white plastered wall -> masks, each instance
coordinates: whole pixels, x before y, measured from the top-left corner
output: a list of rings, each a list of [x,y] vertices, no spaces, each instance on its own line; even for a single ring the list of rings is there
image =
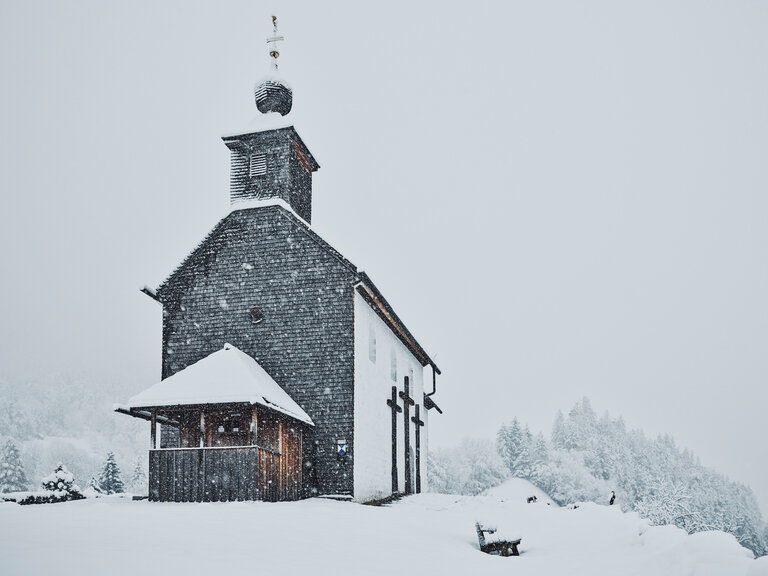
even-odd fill
[[[425,424],[421,430],[421,489],[426,492],[427,428],[427,416],[423,404],[424,369],[413,355],[360,295],[355,291],[354,311],[355,353],[354,421],[354,498],[360,502],[385,497],[391,495],[391,411],[386,402],[391,396],[391,387],[396,384],[398,393],[403,391],[404,377],[413,375],[409,394],[420,407],[420,415]],[[404,422],[402,412],[397,414],[398,490],[405,491],[404,449]],[[369,355],[369,340],[372,330],[376,340],[376,362],[371,361]],[[415,425],[410,421],[410,439],[411,451],[415,461]],[[397,363],[397,382],[392,380],[390,359],[393,352]],[[403,402],[398,396],[398,403],[402,408]],[[414,410],[411,406],[410,416],[414,416]],[[415,491],[415,474],[413,480]]]

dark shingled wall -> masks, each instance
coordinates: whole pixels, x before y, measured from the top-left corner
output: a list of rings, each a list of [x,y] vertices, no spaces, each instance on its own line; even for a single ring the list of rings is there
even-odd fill
[[[234,211],[219,224],[202,244],[158,292],[164,308],[163,337],[163,378],[167,377],[223,347],[226,341],[252,356],[311,416],[317,427],[305,430],[303,451],[305,463],[304,475],[306,494],[311,495],[313,482],[321,494],[352,494],[354,449],[353,426],[353,381],[354,375],[353,292],[356,275],[354,267],[327,246],[293,216],[278,205]],[[346,439],[351,449],[347,461],[338,461],[335,452],[336,439]],[[255,306],[264,313],[264,320],[255,325],[249,314]],[[314,464],[315,476],[308,464]]]
[[[242,136],[227,143],[231,150],[230,196],[232,201],[257,199],[262,200],[276,198],[282,199],[291,206],[296,213],[307,222],[311,224],[311,209],[312,179],[311,174],[299,159],[300,154],[306,156],[306,152],[302,152],[302,146],[293,138],[291,129],[279,129]],[[250,177],[250,157],[252,153],[264,154],[266,158],[267,174]]]

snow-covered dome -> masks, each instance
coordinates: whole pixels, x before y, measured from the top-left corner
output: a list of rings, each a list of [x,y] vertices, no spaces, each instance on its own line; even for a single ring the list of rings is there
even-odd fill
[[[292,90],[287,84],[279,78],[275,77],[270,77],[263,80],[256,85],[254,93],[256,106],[261,113],[277,112],[283,116],[287,115],[291,111],[292,105]]]

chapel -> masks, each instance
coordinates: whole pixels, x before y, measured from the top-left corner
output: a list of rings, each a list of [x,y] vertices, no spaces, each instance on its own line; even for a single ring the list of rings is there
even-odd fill
[[[277,43],[282,40],[273,16],[274,34],[269,38],[270,74],[256,84],[254,96],[259,115],[257,126],[222,137],[231,154],[230,210],[157,288],[142,290],[162,307],[162,373],[160,382],[116,406],[115,411],[150,421],[149,498],[153,501],[291,500],[320,496],[368,501],[425,490],[430,414],[441,412],[434,399],[439,368],[368,276],[327,243],[312,227],[312,176],[320,167],[292,123],[293,94],[289,84],[279,75]]]

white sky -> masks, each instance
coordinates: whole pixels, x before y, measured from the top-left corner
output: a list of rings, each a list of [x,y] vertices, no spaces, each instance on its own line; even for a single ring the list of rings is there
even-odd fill
[[[444,371],[436,399],[446,414],[432,419],[431,444],[450,446],[466,435],[491,437],[513,415],[548,434],[556,409],[566,411],[582,397],[652,435],[668,432],[709,466],[751,486],[768,512],[768,270],[768,34],[768,2],[617,2],[578,2],[289,3],[229,2],[7,2],[0,5],[0,244],[0,372],[17,378],[51,373],[86,374],[97,386],[106,379],[126,381],[126,398],[160,377],[160,308],[137,289],[159,283],[213,226],[228,204],[229,156],[220,136],[248,123],[256,115],[252,85],[267,70],[265,41],[274,10],[287,40],[281,47],[281,70],[294,88],[294,124],[322,166],[314,180],[314,229],[370,275]]]

